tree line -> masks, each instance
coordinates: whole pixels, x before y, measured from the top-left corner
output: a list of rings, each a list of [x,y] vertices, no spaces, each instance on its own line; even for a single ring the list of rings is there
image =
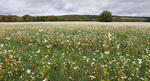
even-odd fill
[[[94,21],[109,22],[150,22],[150,18],[146,17],[143,18],[139,17],[133,17],[117,16],[113,16],[112,13],[106,10],[104,11],[99,15],[71,15],[55,16],[34,16],[26,15],[22,16],[10,15],[0,15],[0,22],[39,22],[43,21],[41,22],[56,21]]]
[[[98,21],[98,16],[96,15],[71,15],[57,16],[35,16],[25,15],[21,17],[20,16],[8,15],[0,15],[0,22],[35,22],[44,21],[42,22],[46,21],[44,22],[49,21]]]

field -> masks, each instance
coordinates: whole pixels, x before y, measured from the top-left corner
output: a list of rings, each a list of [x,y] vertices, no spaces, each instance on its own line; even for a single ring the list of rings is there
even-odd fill
[[[119,22],[111,23],[89,22],[46,22],[44,23],[40,22],[32,23],[34,22],[26,23],[0,23],[0,81],[150,81],[150,23],[142,23],[138,22],[132,23],[128,23],[124,22],[124,23]]]

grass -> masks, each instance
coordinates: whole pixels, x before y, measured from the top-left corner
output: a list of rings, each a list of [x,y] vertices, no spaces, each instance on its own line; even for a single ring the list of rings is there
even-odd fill
[[[82,22],[53,22],[51,23],[0,23],[0,81],[149,81],[150,79],[150,23],[114,23]]]

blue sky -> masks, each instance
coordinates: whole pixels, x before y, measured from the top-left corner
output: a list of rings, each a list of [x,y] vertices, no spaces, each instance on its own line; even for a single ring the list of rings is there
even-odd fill
[[[88,15],[96,15],[100,14],[103,10],[108,10],[112,12],[114,14],[112,15],[129,16],[150,16],[150,0],[1,0],[0,3],[0,14],[3,15],[17,15],[21,16],[27,14],[34,15],[32,16],[41,15],[69,15],[73,14]]]

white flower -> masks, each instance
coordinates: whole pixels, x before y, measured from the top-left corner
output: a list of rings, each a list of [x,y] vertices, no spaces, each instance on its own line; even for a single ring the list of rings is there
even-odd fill
[[[136,62],[134,61],[131,63],[136,64]]]
[[[120,77],[123,79],[124,79],[128,78],[125,76]]]
[[[3,47],[4,45],[5,44],[0,44],[0,47]]]
[[[46,55],[45,58],[46,58],[50,55]]]
[[[36,35],[39,35],[39,33],[36,33]]]
[[[39,50],[35,53],[40,53],[40,49],[37,49]]]
[[[120,45],[119,43],[116,47],[117,47],[118,50],[120,46]]]
[[[95,76],[91,75],[88,76],[93,79],[96,78]]]
[[[9,53],[14,51],[12,50],[8,50]]]
[[[112,36],[108,31],[108,38],[110,38]]]
[[[147,54],[149,51],[147,47],[146,50]]]
[[[48,62],[49,65],[52,63]]]
[[[84,56],[82,57],[85,59],[88,57]]]
[[[91,65],[92,66],[96,63],[94,62],[92,62]]]
[[[47,81],[46,77],[43,81]]]
[[[107,51],[103,53],[108,54],[111,52]]]
[[[68,42],[69,42],[69,40],[65,41]]]
[[[10,40],[11,39],[7,37],[6,40]]]
[[[22,76],[19,77],[22,78]]]
[[[44,29],[39,29],[39,32],[42,32],[43,30]]]
[[[78,46],[79,45],[82,43],[78,42]]]
[[[69,77],[69,79],[72,79],[72,77]]]
[[[144,78],[141,77],[140,79],[144,81]]]
[[[28,75],[31,71],[29,68],[27,71]]]
[[[90,58],[87,58],[86,61],[89,62],[90,60]]]
[[[50,46],[45,46],[48,48],[50,48]]]
[[[44,42],[47,43],[49,41],[45,39]]]
[[[75,70],[79,68],[77,65],[76,67],[74,67]]]
[[[138,59],[140,65],[141,63],[142,65],[142,59]]]

